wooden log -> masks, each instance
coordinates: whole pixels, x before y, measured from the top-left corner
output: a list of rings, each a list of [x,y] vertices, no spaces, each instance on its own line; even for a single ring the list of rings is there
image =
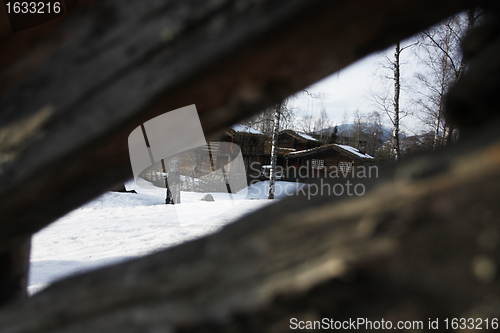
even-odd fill
[[[127,137],[131,130],[146,120],[170,110],[196,103],[205,133],[210,134],[262,109],[338,70],[375,50],[379,50],[479,1],[456,0],[424,1],[324,1],[320,0],[182,1],[107,0],[84,3],[64,16],[46,25],[3,38],[0,80],[0,227],[0,245],[13,238],[29,235],[117,183],[130,177]]]

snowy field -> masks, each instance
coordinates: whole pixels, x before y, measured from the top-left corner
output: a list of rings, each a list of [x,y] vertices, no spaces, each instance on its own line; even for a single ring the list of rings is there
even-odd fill
[[[234,221],[240,217],[274,201],[267,199],[268,182],[259,182],[231,196],[221,193],[212,193],[215,202],[200,201],[205,193],[181,192],[181,205],[164,205],[165,189],[146,189],[138,186],[132,181],[125,185],[128,190],[135,189],[139,194],[109,192],[68,214],[33,236],[28,293],[33,294],[43,289],[51,283],[64,277],[148,254],[215,232],[225,225]],[[303,184],[284,182],[276,182],[276,195],[278,199],[296,191]]]

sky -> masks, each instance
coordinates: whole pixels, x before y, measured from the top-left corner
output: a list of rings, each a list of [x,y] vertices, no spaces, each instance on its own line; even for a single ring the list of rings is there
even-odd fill
[[[372,100],[372,91],[381,91],[381,89],[393,89],[393,82],[384,82],[380,78],[381,73],[392,74],[388,71],[381,70],[381,64],[384,60],[384,52],[386,52],[391,58],[393,51],[392,47],[385,51],[365,57],[357,62],[311,86],[307,90],[320,98],[313,98],[304,93],[300,94],[289,101],[289,106],[294,108],[299,123],[300,116],[306,113],[311,113],[315,116],[319,116],[320,111],[324,107],[333,126],[342,124],[345,112],[351,124],[356,109],[363,113],[377,111],[381,112]],[[401,56],[402,66],[401,70],[403,89],[411,85],[414,74],[419,68],[417,59],[412,51],[408,49]],[[409,116],[402,120],[403,130],[417,130],[421,125],[417,118]],[[387,126],[393,126],[385,113],[382,113],[382,123]],[[408,96],[401,92],[401,105],[408,105]]]
[[[363,111],[373,110],[372,103],[369,99],[369,90],[370,86],[374,80],[374,73],[379,56],[374,55],[363,59],[352,65],[318,82],[306,90],[315,95],[319,95],[319,98],[313,98],[305,94],[300,94],[297,98],[293,98],[290,102],[290,106],[294,107],[299,116],[304,112],[309,112],[317,116],[323,107],[324,107],[331,120],[334,124],[341,124],[343,119],[344,112],[353,113],[357,109]]]

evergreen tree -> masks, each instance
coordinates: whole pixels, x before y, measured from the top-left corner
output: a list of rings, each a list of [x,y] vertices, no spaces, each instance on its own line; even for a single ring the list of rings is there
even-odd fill
[[[336,143],[336,142],[338,138],[338,128],[339,127],[335,126],[332,133],[331,134],[329,140],[328,138],[328,143],[331,144]]]

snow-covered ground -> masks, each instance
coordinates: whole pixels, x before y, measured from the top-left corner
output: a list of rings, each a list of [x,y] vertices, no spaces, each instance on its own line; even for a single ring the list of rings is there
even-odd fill
[[[31,262],[28,290],[31,295],[38,292],[54,281],[64,277],[151,253],[212,233],[241,216],[260,208],[272,202],[267,199],[268,182],[259,182],[238,193],[231,196],[221,193],[211,193],[216,201],[210,202],[200,201],[205,193],[181,192],[181,205],[164,205],[165,190],[157,189],[146,189],[138,186],[132,181],[126,184],[126,188],[136,190],[139,194],[109,192],[73,211],[33,236]],[[294,192],[303,184],[284,182],[276,182],[276,198],[282,198]]]

